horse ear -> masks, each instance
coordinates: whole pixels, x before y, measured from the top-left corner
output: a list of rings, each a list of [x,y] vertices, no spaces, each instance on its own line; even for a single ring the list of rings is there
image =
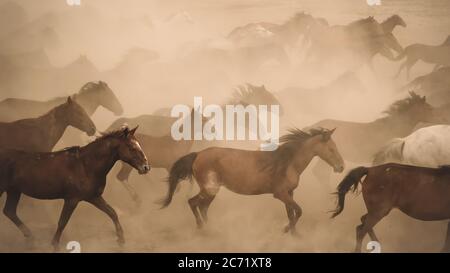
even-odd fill
[[[135,128],[129,131],[128,135],[134,135],[139,126],[138,124]]]
[[[330,130],[330,134],[329,132],[330,136],[334,133],[334,132],[336,129],[335,127],[334,129]]]
[[[73,101],[70,95],[67,100],[68,105],[69,104],[72,104]]]

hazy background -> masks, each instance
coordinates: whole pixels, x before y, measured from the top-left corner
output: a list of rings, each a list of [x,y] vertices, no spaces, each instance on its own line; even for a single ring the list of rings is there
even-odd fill
[[[192,104],[194,96],[203,96],[206,103],[223,103],[231,96],[233,87],[246,82],[265,86],[275,94],[289,87],[317,88],[328,84],[347,71],[344,64],[321,68],[306,66],[302,61],[302,50],[289,52],[292,64],[286,68],[270,61],[253,72],[204,55],[204,48],[227,48],[225,37],[233,28],[252,22],[264,21],[282,23],[296,12],[303,11],[328,20],[330,25],[343,24],[369,16],[381,21],[394,14],[400,15],[409,25],[405,28],[397,27],[393,32],[404,47],[412,43],[439,44],[450,34],[450,0],[383,0],[381,6],[368,6],[365,0],[145,0],[81,0],[81,6],[68,6],[65,0],[1,0],[0,5],[0,56],[19,56],[20,62],[11,66],[0,59],[0,99],[15,97],[43,100],[74,93],[89,80],[105,80],[122,103],[127,117],[150,113],[162,107],[170,107],[177,103]],[[62,245],[75,239],[81,243],[82,251],[169,252],[209,252],[213,251],[236,252],[348,252],[354,248],[355,228],[365,211],[361,196],[349,196],[344,214],[330,221],[328,211],[334,208],[334,197],[330,194],[343,176],[334,175],[329,186],[322,186],[307,169],[294,196],[304,211],[298,225],[299,239],[281,233],[287,221],[284,205],[270,196],[243,196],[232,193],[223,188],[211,206],[209,223],[204,231],[196,231],[194,219],[186,200],[198,191],[195,185],[192,189],[186,181],[169,208],[160,211],[154,202],[165,194],[165,170],[153,170],[144,178],[133,173],[130,180],[145,202],[138,211],[125,190],[115,179],[116,167],[110,174],[104,196],[117,211],[124,227],[127,244],[122,250],[116,245],[113,225],[107,216],[86,204],[80,204],[63,234]],[[337,96],[317,95],[317,103],[311,106],[315,111],[302,111],[291,101],[282,122],[282,129],[292,126],[301,128],[324,118],[331,118],[356,121],[370,121],[379,117],[389,104],[406,95],[394,92],[395,88],[405,83],[404,75],[395,81],[393,77],[400,64],[376,56],[374,60],[375,74],[364,66],[353,72],[365,91],[345,90]],[[439,251],[443,243],[447,224],[442,222],[419,222],[394,211],[375,227],[385,252]],[[19,230],[4,215],[0,216],[0,252],[51,251],[49,242],[55,230],[62,201],[36,201],[34,207],[19,207],[19,216],[33,231],[37,241],[34,248],[28,248]],[[102,131],[117,118],[101,107],[92,118]],[[428,73],[433,66],[420,63],[412,69],[412,77]],[[71,143],[63,138],[57,148],[88,143]]]

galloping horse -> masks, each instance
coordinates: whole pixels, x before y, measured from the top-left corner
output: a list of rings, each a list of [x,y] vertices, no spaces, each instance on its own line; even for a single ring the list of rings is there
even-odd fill
[[[302,209],[293,198],[294,190],[298,187],[300,175],[314,157],[318,156],[332,166],[336,172],[342,172],[344,168],[344,163],[331,136],[335,130],[317,128],[306,132],[296,129],[291,130],[289,134],[285,135],[280,139],[281,144],[276,151],[253,151],[236,149],[212,147],[196,153],[191,153],[179,159],[172,167],[168,178],[169,186],[166,198],[162,201],[163,207],[167,207],[171,202],[176,187],[181,180],[194,177],[200,188],[200,192],[189,200],[189,204],[196,219],[197,227],[201,228],[207,220],[207,212],[211,203],[222,186],[238,194],[250,195],[271,194],[285,204],[289,220],[289,224],[285,227],[284,232],[296,233],[295,226],[302,213]]]
[[[23,150],[29,152],[50,152],[62,136],[68,126],[73,126],[86,133],[91,137],[96,131],[96,127],[83,108],[79,104],[68,97],[66,102],[54,108],[47,113],[37,118],[24,119],[12,122],[0,122],[0,148],[7,149],[14,149]]]
[[[420,122],[436,124],[443,123],[447,121],[442,112],[428,104],[425,96],[420,96],[411,91],[409,97],[395,102],[385,112],[386,116],[367,123],[334,120],[330,119],[320,121],[312,125],[312,127],[338,127],[339,129],[334,136],[336,142],[345,160],[357,163],[364,163],[371,162],[374,154],[378,152],[389,140],[399,137],[404,137],[411,133]],[[320,161],[313,169],[315,175],[322,181],[328,181],[331,170]],[[359,149],[354,149],[356,144]]]
[[[111,111],[116,115],[121,115],[123,112],[122,106],[113,92],[105,82],[99,81],[98,83],[92,82],[87,83],[75,94],[71,97],[78,102],[86,111],[90,117],[100,105]],[[24,99],[10,98],[4,100],[0,102],[0,121],[7,122],[26,118],[39,116],[47,112],[54,107],[63,103],[67,97],[60,97],[47,101],[37,101]]]
[[[449,36],[444,43],[439,45],[427,45],[418,43],[407,46],[402,53],[397,56],[394,60],[399,61],[406,57],[406,61],[401,65],[395,77],[398,77],[404,68],[406,67],[406,76],[408,80],[410,76],[410,71],[413,66],[420,60],[427,63],[435,64],[434,70],[438,69],[441,66],[450,66],[450,53]]]
[[[409,216],[413,218],[425,221],[434,221],[450,219],[450,166],[444,166],[437,168],[430,168],[420,167],[392,163],[373,167],[359,167],[352,170],[342,181],[337,188],[338,204],[336,209],[332,217],[335,217],[343,211],[346,193],[351,189],[356,190],[360,183],[362,186],[362,193],[367,210],[367,214],[363,215],[361,219],[362,224],[356,227],[356,243],[355,252],[360,252],[363,239],[368,233],[372,241],[379,241],[373,229],[376,224],[387,215],[393,208],[397,208]],[[442,252],[450,252],[450,221],[448,225],[446,240]]]
[[[107,214],[114,222],[119,245],[125,242],[122,229],[115,211],[103,198],[102,194],[106,184],[106,176],[118,159],[124,161],[136,168],[140,174],[147,173],[150,169],[147,159],[134,135],[137,128],[130,130],[126,128],[106,134],[84,147],[72,147],[61,151],[50,153],[34,153],[8,149],[0,151],[0,196],[6,191],[7,196],[4,213],[21,231],[26,238],[32,238],[32,234],[28,227],[17,217],[16,210],[22,193],[31,197],[39,199],[64,199],[64,204],[58,224],[57,230],[52,241],[55,251],[59,248],[60,237],[73,212],[80,201],[88,202]]]

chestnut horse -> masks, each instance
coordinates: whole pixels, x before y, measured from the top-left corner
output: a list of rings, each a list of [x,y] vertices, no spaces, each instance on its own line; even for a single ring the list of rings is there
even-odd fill
[[[238,194],[250,195],[271,194],[285,204],[289,220],[289,224],[285,227],[284,232],[296,233],[295,226],[302,213],[302,209],[293,198],[294,190],[298,187],[300,175],[314,157],[318,156],[332,166],[336,172],[342,172],[344,168],[344,163],[331,136],[334,131],[321,128],[316,128],[306,132],[296,129],[290,130],[289,133],[280,138],[281,145],[274,151],[253,151],[227,148],[211,147],[197,153],[191,153],[179,159],[172,167],[168,178],[169,186],[166,198],[162,201],[163,207],[167,207],[170,203],[178,183],[183,179],[195,177],[201,192],[189,200],[189,204],[196,219],[197,227],[201,228],[207,220],[207,211],[211,203],[222,186]]]
[[[66,102],[54,108],[47,113],[37,118],[24,119],[8,123],[0,122],[0,148],[7,149],[14,149],[23,150],[29,152],[50,152],[62,136],[68,126],[73,126],[86,133],[90,136],[94,135],[96,131],[96,127],[84,109],[69,96]]]
[[[335,217],[343,211],[346,193],[351,189],[355,191],[360,183],[362,186],[362,192],[368,213],[361,217],[362,224],[356,227],[356,243],[355,252],[360,252],[363,239],[367,233],[373,241],[379,241],[373,230],[374,226],[390,212],[393,208],[397,208],[409,216],[424,221],[437,221],[450,219],[450,166],[444,166],[437,168],[421,167],[391,163],[372,167],[359,167],[352,170],[343,180],[338,186],[337,190],[338,200],[338,205],[332,217]],[[446,240],[442,252],[450,252],[450,222],[448,226]]]
[[[57,230],[52,241],[54,248],[58,250],[61,235],[73,212],[80,201],[85,201],[93,205],[108,215],[114,222],[119,245],[124,243],[123,231],[115,211],[102,197],[106,182],[106,176],[117,160],[123,160],[138,170],[140,174],[147,173],[150,169],[147,159],[134,135],[137,128],[130,130],[126,126],[123,129],[106,134],[84,147],[72,147],[61,151],[50,153],[36,153],[13,150],[0,150],[0,195],[6,191],[7,196],[4,213],[21,231],[26,238],[32,238],[32,233],[16,214],[16,210],[22,193],[37,199],[64,199],[64,204],[58,224]]]

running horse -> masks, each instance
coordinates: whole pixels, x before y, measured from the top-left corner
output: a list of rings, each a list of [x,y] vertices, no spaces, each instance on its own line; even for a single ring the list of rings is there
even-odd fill
[[[89,116],[92,116],[98,107],[102,106],[114,113],[116,115],[120,115],[123,113],[123,109],[115,94],[105,82],[101,81],[97,82],[88,82],[78,92],[70,96],[83,107]],[[47,101],[38,101],[14,98],[9,98],[0,102],[0,121],[7,122],[33,117],[37,117],[47,112],[53,108],[63,103],[67,97],[58,97]]]
[[[450,219],[450,166],[442,166],[438,168],[430,168],[390,163],[373,167],[359,167],[352,170],[342,181],[337,187],[338,202],[337,207],[332,216],[335,217],[343,211],[345,202],[346,193],[351,190],[355,191],[360,183],[362,186],[362,192],[364,201],[367,209],[367,213],[361,217],[361,225],[357,226],[356,231],[356,241],[355,252],[361,252],[362,242],[367,233],[372,241],[379,241],[373,229],[376,224],[386,216],[387,216],[392,209],[397,208],[404,213],[413,218],[424,221],[437,221]],[[450,252],[450,222],[449,222],[444,246],[441,252]]]
[[[90,136],[94,135],[96,131],[96,127],[84,109],[69,96],[66,102],[57,106],[42,116],[35,118],[23,119],[12,122],[0,122],[0,149],[14,149],[23,150],[29,152],[48,152],[52,151],[54,147],[66,130],[68,126],[72,126],[84,132]]]
[[[191,153],[179,159],[171,169],[168,180],[169,184],[167,196],[161,202],[164,208],[171,203],[176,187],[181,180],[194,177],[200,188],[200,192],[189,200],[189,204],[195,217],[199,229],[207,222],[207,212],[211,203],[222,186],[238,194],[249,195],[271,194],[285,204],[289,220],[289,224],[285,227],[284,232],[290,232],[296,234],[295,226],[302,214],[302,209],[293,198],[294,192],[299,183],[299,177],[313,158],[317,156],[328,163],[337,172],[342,172],[344,168],[344,162],[334,142],[331,137],[334,131],[321,128],[315,128],[307,132],[297,129],[293,129],[287,134],[280,138],[281,145],[274,151],[253,151],[227,148],[211,147],[199,152]]]
[[[32,233],[16,214],[16,210],[22,193],[28,196],[38,199],[63,199],[64,203],[57,229],[52,241],[55,251],[59,249],[59,244],[62,233],[72,214],[80,201],[85,201],[91,204],[108,215],[114,223],[119,244],[125,243],[123,231],[115,211],[102,197],[103,192],[106,185],[106,176],[115,163],[119,160],[126,162],[138,170],[140,174],[146,174],[150,169],[147,159],[134,135],[137,127],[131,130],[125,128],[105,134],[94,141],[83,147],[72,147],[61,151],[49,153],[38,153],[7,149],[0,151],[0,196],[6,191],[7,196],[4,213],[21,231],[26,238],[32,239]]]

